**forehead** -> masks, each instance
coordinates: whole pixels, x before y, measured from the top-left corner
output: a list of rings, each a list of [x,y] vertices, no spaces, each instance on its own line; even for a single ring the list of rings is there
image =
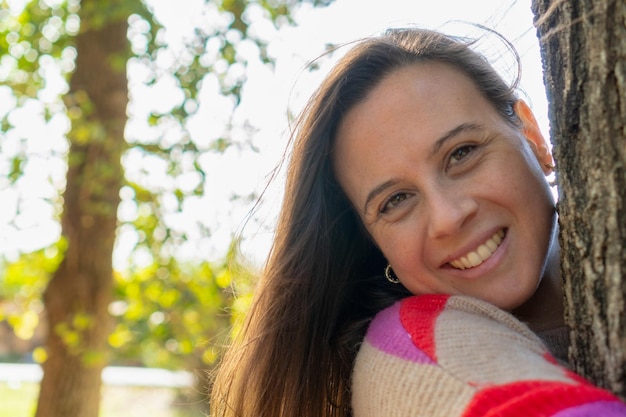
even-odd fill
[[[438,62],[426,62],[413,64],[394,70],[383,78],[365,97],[362,101],[354,106],[345,116],[340,124],[338,132],[338,139],[348,134],[351,130],[374,125],[388,128],[389,126],[379,122],[393,121],[394,117],[401,114],[410,114],[414,117],[422,114],[424,121],[434,121],[432,115],[445,114],[451,116],[449,107],[454,106],[456,111],[460,111],[463,104],[471,108],[475,102],[490,106],[473,81],[466,74],[449,64]]]

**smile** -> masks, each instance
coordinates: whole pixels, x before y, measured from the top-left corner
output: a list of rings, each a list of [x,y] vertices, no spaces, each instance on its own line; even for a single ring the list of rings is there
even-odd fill
[[[504,230],[501,229],[492,236],[485,242],[478,247],[475,251],[472,251],[459,258],[449,262],[450,265],[458,269],[464,269],[473,268],[481,264],[489,258],[494,253],[501,243],[504,236]]]

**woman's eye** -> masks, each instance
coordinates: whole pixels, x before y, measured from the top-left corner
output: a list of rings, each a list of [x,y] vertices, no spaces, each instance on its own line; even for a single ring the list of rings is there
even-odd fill
[[[392,196],[387,200],[385,202],[381,210],[381,213],[385,213],[392,209],[400,204],[408,198],[408,195],[405,193],[399,193]]]
[[[476,147],[475,145],[464,145],[457,148],[451,153],[450,157],[453,162],[459,162],[467,157]]]

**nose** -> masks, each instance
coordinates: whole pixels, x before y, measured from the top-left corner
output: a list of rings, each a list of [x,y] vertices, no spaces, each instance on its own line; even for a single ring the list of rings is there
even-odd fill
[[[428,234],[430,238],[438,238],[451,235],[459,231],[467,221],[474,217],[478,209],[478,202],[465,190],[454,187],[437,187],[428,197],[428,207],[429,213]]]

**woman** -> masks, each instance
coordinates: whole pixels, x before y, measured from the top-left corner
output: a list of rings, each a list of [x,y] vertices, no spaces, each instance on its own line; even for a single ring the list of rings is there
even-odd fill
[[[555,363],[542,342],[517,318],[525,321],[535,331],[553,336],[563,333],[554,204],[545,176],[553,170],[551,154],[528,107],[515,96],[515,86],[507,85],[484,58],[472,51],[466,43],[429,30],[391,30],[382,37],[361,41],[338,64],[318,90],[301,116],[293,145],[284,200],[270,256],[240,337],[227,354],[212,392],[212,416],[272,416],[461,415],[467,410],[484,410],[486,402],[476,401],[485,386],[509,386],[520,369],[530,368],[521,381],[543,379],[578,388],[579,382]],[[470,329],[473,350],[480,353],[482,332],[487,332],[493,363],[514,368],[501,379],[498,370],[468,363],[453,350],[438,351],[449,343],[466,343],[459,329]],[[451,402],[457,405],[437,415],[432,412]],[[601,399],[622,406],[602,391]],[[434,336],[434,329],[446,333],[443,341]],[[509,397],[489,391],[489,398]],[[503,358],[498,357],[502,352],[519,352]],[[441,365],[437,358],[451,359]],[[461,365],[447,365],[461,359]]]

